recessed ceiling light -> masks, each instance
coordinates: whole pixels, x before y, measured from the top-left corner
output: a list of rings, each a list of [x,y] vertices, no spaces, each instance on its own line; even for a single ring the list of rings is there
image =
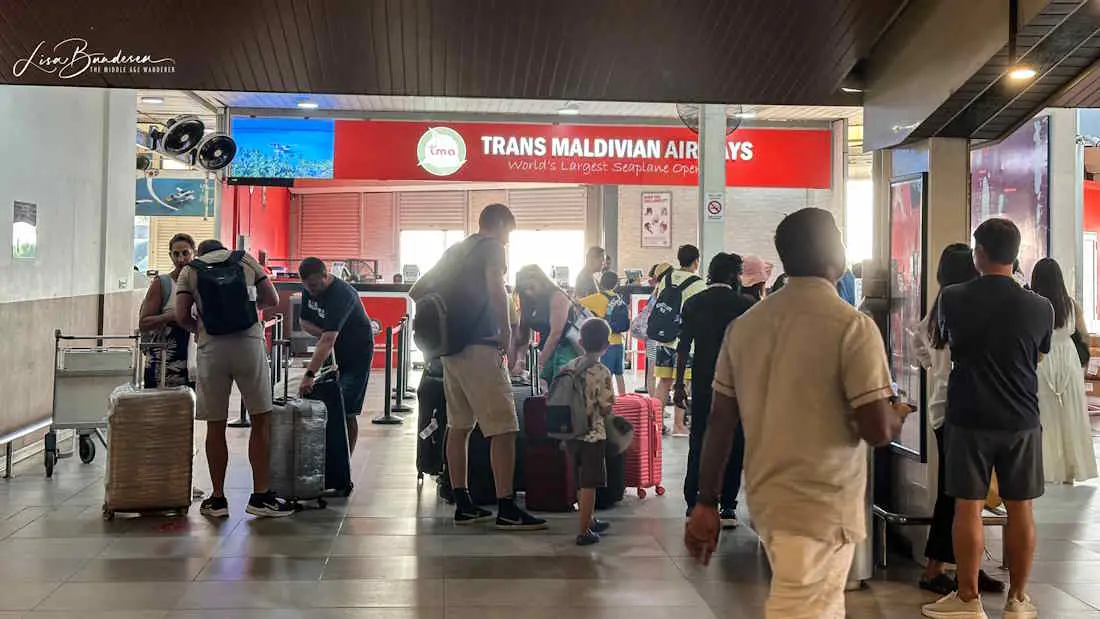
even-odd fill
[[[841,91],[845,93],[850,94],[862,93],[863,91],[862,89],[850,87],[841,87]]]
[[[156,105],[163,104],[165,100],[161,97],[150,96],[146,97],[142,97],[141,100],[142,103]]]
[[[296,106],[301,109],[317,109],[319,106],[319,104],[313,101],[305,101],[299,101]]]
[[[564,115],[575,116],[580,114],[580,110],[577,106],[570,104],[562,107],[556,112],[560,115]]]
[[[751,119],[756,118],[757,114],[755,111],[744,111],[736,114],[736,116],[742,119]]]
[[[1011,68],[1008,74],[1011,79],[1018,81],[1029,80],[1033,78],[1037,75],[1037,71],[1033,68],[1025,65],[1018,65],[1012,68]]]

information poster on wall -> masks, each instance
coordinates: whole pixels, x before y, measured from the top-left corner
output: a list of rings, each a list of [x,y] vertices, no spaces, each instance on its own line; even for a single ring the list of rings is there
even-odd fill
[[[21,260],[33,260],[38,257],[37,246],[37,205],[33,203],[14,201],[13,206],[12,246],[13,258]]]
[[[894,444],[897,448],[924,461],[926,444],[923,378],[914,343],[914,335],[919,326],[922,316],[925,271],[923,249],[924,241],[925,179],[923,174],[894,179],[890,185],[891,210],[890,215],[890,303],[888,348],[891,375],[903,400],[916,405],[918,409],[907,418]]]
[[[1049,117],[1043,116],[1023,126],[999,144],[971,151],[971,222],[972,232],[989,217],[1004,217],[1014,222],[1021,231],[1020,266],[1026,278],[1030,279],[1032,268],[1039,259],[1048,255],[1050,222],[1049,189]]]
[[[672,195],[668,192],[642,192],[641,197],[641,248],[671,248],[671,221]]]

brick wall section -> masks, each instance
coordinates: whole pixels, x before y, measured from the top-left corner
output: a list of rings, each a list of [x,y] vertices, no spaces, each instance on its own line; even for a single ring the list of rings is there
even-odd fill
[[[647,271],[650,266],[661,261],[674,262],[676,248],[684,243],[698,243],[698,190],[693,187],[661,187],[621,186],[619,198],[619,256],[616,262],[620,271],[627,268],[640,268]],[[782,271],[774,247],[774,229],[785,215],[805,207],[830,208],[832,190],[731,188],[727,192],[727,210],[725,222],[725,250],[745,255],[758,255],[776,265],[775,275]],[[672,193],[672,247],[667,249],[650,249],[641,247],[641,195],[642,191],[667,191]]]

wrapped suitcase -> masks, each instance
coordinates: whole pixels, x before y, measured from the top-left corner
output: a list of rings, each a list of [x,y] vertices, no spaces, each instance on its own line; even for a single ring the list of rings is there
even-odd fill
[[[423,373],[417,391],[418,413],[417,467],[418,479],[422,479],[424,475],[441,475],[444,471],[445,459],[447,418],[443,384],[442,370],[438,361],[431,361]]]
[[[275,398],[271,416],[270,443],[270,486],[273,491],[296,509],[301,509],[303,501],[316,501],[318,508],[327,507],[324,498],[327,436],[328,412],[323,401],[288,397],[289,382],[288,361],[281,365],[284,374],[281,385],[282,397]],[[285,354],[289,347],[286,341],[273,342],[273,354]]]
[[[616,400],[612,413],[623,417],[634,426],[634,441],[624,454],[624,487],[635,488],[639,498],[645,498],[648,488],[654,488],[657,495],[664,495],[665,489],[662,485],[662,444],[663,406],[659,400],[636,393],[623,395]]]
[[[143,389],[126,385],[116,389],[109,398],[107,426],[110,443],[105,481],[104,517],[109,520],[117,513],[187,512],[192,500],[192,474],[195,404],[195,395],[188,387]]]
[[[326,434],[328,414],[324,404],[317,400],[284,397],[276,399],[271,414],[270,442],[271,446],[270,470],[270,488],[296,509],[300,509],[303,501],[316,501],[319,508],[325,508],[326,502],[322,497],[325,490]]]

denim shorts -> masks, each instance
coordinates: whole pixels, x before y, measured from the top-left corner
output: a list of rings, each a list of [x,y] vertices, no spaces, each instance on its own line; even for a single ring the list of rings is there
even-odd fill
[[[339,374],[339,384],[344,403],[346,416],[357,416],[361,414],[364,404],[366,392],[370,375],[370,365],[360,368],[350,368],[340,367]]]
[[[601,363],[607,367],[613,376],[622,376],[624,373],[624,346],[620,344],[618,345],[610,345],[601,358]]]

